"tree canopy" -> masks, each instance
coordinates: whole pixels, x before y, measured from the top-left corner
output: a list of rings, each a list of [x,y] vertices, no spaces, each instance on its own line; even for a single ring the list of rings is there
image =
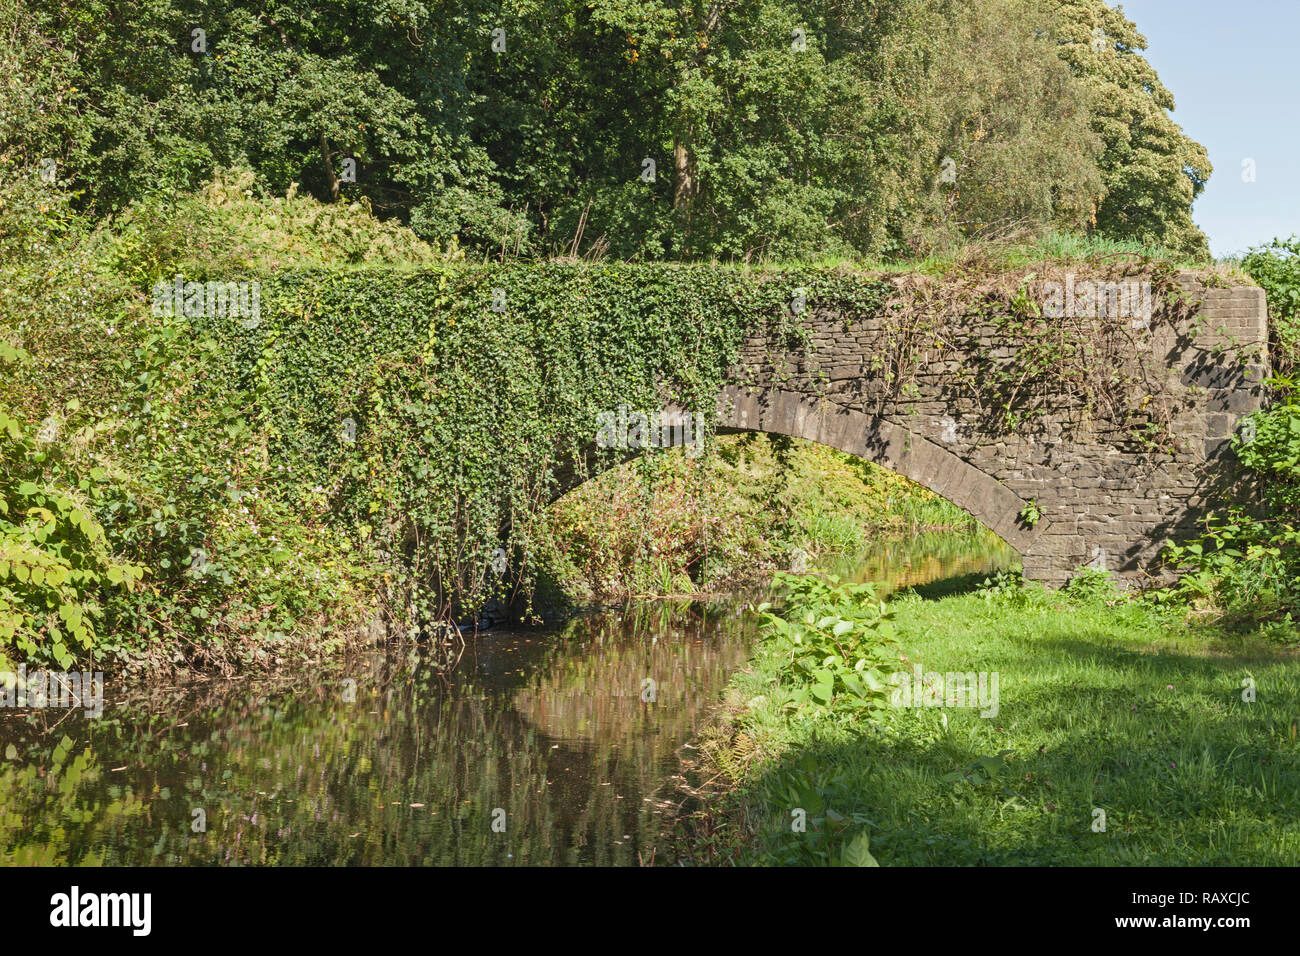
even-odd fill
[[[193,190],[221,167],[248,167],[259,191],[282,196],[293,186],[324,201],[366,201],[376,214],[403,222],[428,241],[511,255],[735,260],[913,255],[961,238],[1056,227],[1204,254],[1206,240],[1190,219],[1190,206],[1211,172],[1205,152],[1172,122],[1173,98],[1141,54],[1146,42],[1123,13],[1098,0],[238,0],[219,4],[198,0],[0,0],[7,75],[2,127],[4,175],[52,158],[83,211],[108,215],[147,195]]]

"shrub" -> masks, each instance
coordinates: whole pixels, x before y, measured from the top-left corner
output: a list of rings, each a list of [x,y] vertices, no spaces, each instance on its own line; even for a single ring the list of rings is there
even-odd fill
[[[1105,570],[1093,567],[1086,567],[1079,570],[1062,589],[1063,593],[1071,599],[1084,602],[1093,602],[1114,599],[1117,594],[1115,582],[1111,574]]]
[[[1267,383],[1273,387],[1276,399],[1272,405],[1245,418],[1231,442],[1239,460],[1257,476],[1257,501],[1251,505],[1228,508],[1212,516],[1199,539],[1166,545],[1165,560],[1186,572],[1173,592],[1186,601],[1210,604],[1247,627],[1267,623],[1272,634],[1296,634],[1290,626],[1300,601],[1300,387],[1291,375],[1300,351],[1300,236],[1251,249],[1241,264],[1265,291],[1269,306],[1272,364],[1277,375]]]
[[[897,662],[897,655],[889,650],[893,642],[882,627],[892,616],[883,601],[877,601],[875,585],[842,583],[838,576],[799,575],[779,573],[774,576],[775,585],[785,590],[784,606],[777,614],[766,603],[759,606],[763,642],[789,663],[782,668],[786,709],[791,711],[846,710],[863,714],[882,707],[889,693],[882,667]]]
[[[1264,290],[1267,298],[1270,318],[1270,344],[1274,372],[1290,376],[1300,355],[1300,236],[1294,236],[1287,240],[1275,239],[1269,244],[1253,248],[1242,258],[1242,266]]]
[[[1232,442],[1241,461],[1259,476],[1260,506],[1234,507],[1213,515],[1207,522],[1205,533],[1196,540],[1166,545],[1167,561],[1187,571],[1177,586],[1177,594],[1191,601],[1209,601],[1242,624],[1288,621],[1300,602],[1300,402],[1293,388],[1284,382],[1280,402],[1249,416]]]
[[[104,602],[111,589],[131,589],[144,575],[144,567],[116,559],[101,523],[94,516],[96,505],[104,500],[108,474],[100,467],[81,475],[67,461],[58,431],[59,423],[50,417],[38,430],[0,410],[0,670],[10,670],[15,664],[9,653],[16,652],[22,662],[51,663],[68,670],[82,653],[92,651],[104,614]],[[0,367],[24,360],[26,353],[0,342]],[[85,441],[87,436],[78,433],[71,441]]]

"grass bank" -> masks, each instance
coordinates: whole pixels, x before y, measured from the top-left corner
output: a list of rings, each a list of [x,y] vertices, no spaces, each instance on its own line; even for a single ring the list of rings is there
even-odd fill
[[[695,842],[685,855],[695,862],[818,864],[868,861],[865,850],[881,865],[1294,865],[1300,861],[1300,655],[1297,648],[1187,624],[1181,612],[1121,597],[1091,578],[1064,592],[962,581],[965,592],[941,594],[942,588],[909,589],[888,603],[891,619],[865,631],[854,656],[871,643],[889,662],[879,672],[920,668],[927,684],[952,671],[998,674],[996,715],[982,716],[980,707],[899,707],[889,684],[865,707],[846,690],[824,705],[813,698],[791,707],[791,695],[803,682],[788,645],[771,631],[728,689],[726,723],[704,743],[708,761],[732,789],[683,824]],[[806,814],[805,832],[797,832],[800,809]]]

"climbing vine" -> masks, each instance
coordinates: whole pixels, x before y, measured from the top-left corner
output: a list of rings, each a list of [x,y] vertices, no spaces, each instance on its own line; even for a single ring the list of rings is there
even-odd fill
[[[873,398],[877,410],[919,403],[923,378],[943,395],[946,407],[992,442],[1014,432],[1041,432],[1049,415],[1071,417],[1063,437],[1081,438],[1083,429],[1126,449],[1169,450],[1177,443],[1172,422],[1178,410],[1166,363],[1151,345],[1160,329],[1180,325],[1196,312],[1197,301],[1185,292],[1174,269],[1165,263],[1136,259],[1117,263],[1093,262],[1071,266],[1047,262],[1017,270],[990,268],[986,262],[959,266],[939,277],[913,273],[895,276],[871,326],[876,332],[865,350],[869,369],[880,377]],[[1134,285],[1146,283],[1150,314],[1099,314],[1082,309],[1049,309],[1050,285],[1073,281],[1072,269],[1081,281]]]
[[[300,272],[269,279],[262,284],[263,319],[252,328],[229,322],[230,353],[249,390],[256,389],[272,455],[289,476],[290,495],[326,494],[337,520],[349,526],[373,558],[392,567],[389,608],[392,619],[417,623],[461,618],[488,599],[531,595],[544,508],[568,486],[624,457],[626,451],[594,449],[598,414],[624,406],[647,411],[676,406],[713,416],[717,392],[747,330],[761,326],[778,339],[798,328],[794,314],[782,310],[784,281],[754,281],[730,270],[625,266],[553,266],[456,267],[416,273]],[[494,560],[501,546],[507,555],[505,575]]]

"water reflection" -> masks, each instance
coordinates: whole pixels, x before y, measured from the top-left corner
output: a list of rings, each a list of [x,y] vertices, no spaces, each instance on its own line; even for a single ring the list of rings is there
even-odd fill
[[[295,684],[210,683],[179,689],[138,689],[116,697],[110,684],[103,717],[92,721],[79,712],[0,713],[0,864],[633,865],[650,860],[661,831],[655,795],[678,766],[678,750],[693,737],[733,671],[747,658],[754,627],[736,600],[711,604],[652,602],[576,619],[559,631],[503,631],[484,634],[449,673],[420,658],[374,656],[345,673]],[[989,562],[986,540],[938,552],[885,546],[863,574],[907,583]]]
[[[5,864],[636,864],[641,852],[647,860],[657,832],[648,800],[675,765],[677,749],[694,734],[703,712],[747,654],[750,627],[735,606],[656,603],[574,620],[562,633],[504,632],[485,635],[450,674],[375,658],[358,678],[354,702],[341,676],[314,687],[270,687],[253,694],[236,684],[206,685],[166,699],[113,700],[101,720],[87,720],[79,711],[5,717],[0,736],[13,755],[0,770],[0,844]],[[207,832],[193,832],[201,810]]]
[[[876,543],[865,555],[849,560],[830,563],[829,569],[854,582],[877,582],[883,585],[879,590],[882,597],[893,591],[946,579],[988,574],[1007,567],[1019,560],[1018,553],[990,531],[982,531],[974,534],[927,533],[907,538]]]

